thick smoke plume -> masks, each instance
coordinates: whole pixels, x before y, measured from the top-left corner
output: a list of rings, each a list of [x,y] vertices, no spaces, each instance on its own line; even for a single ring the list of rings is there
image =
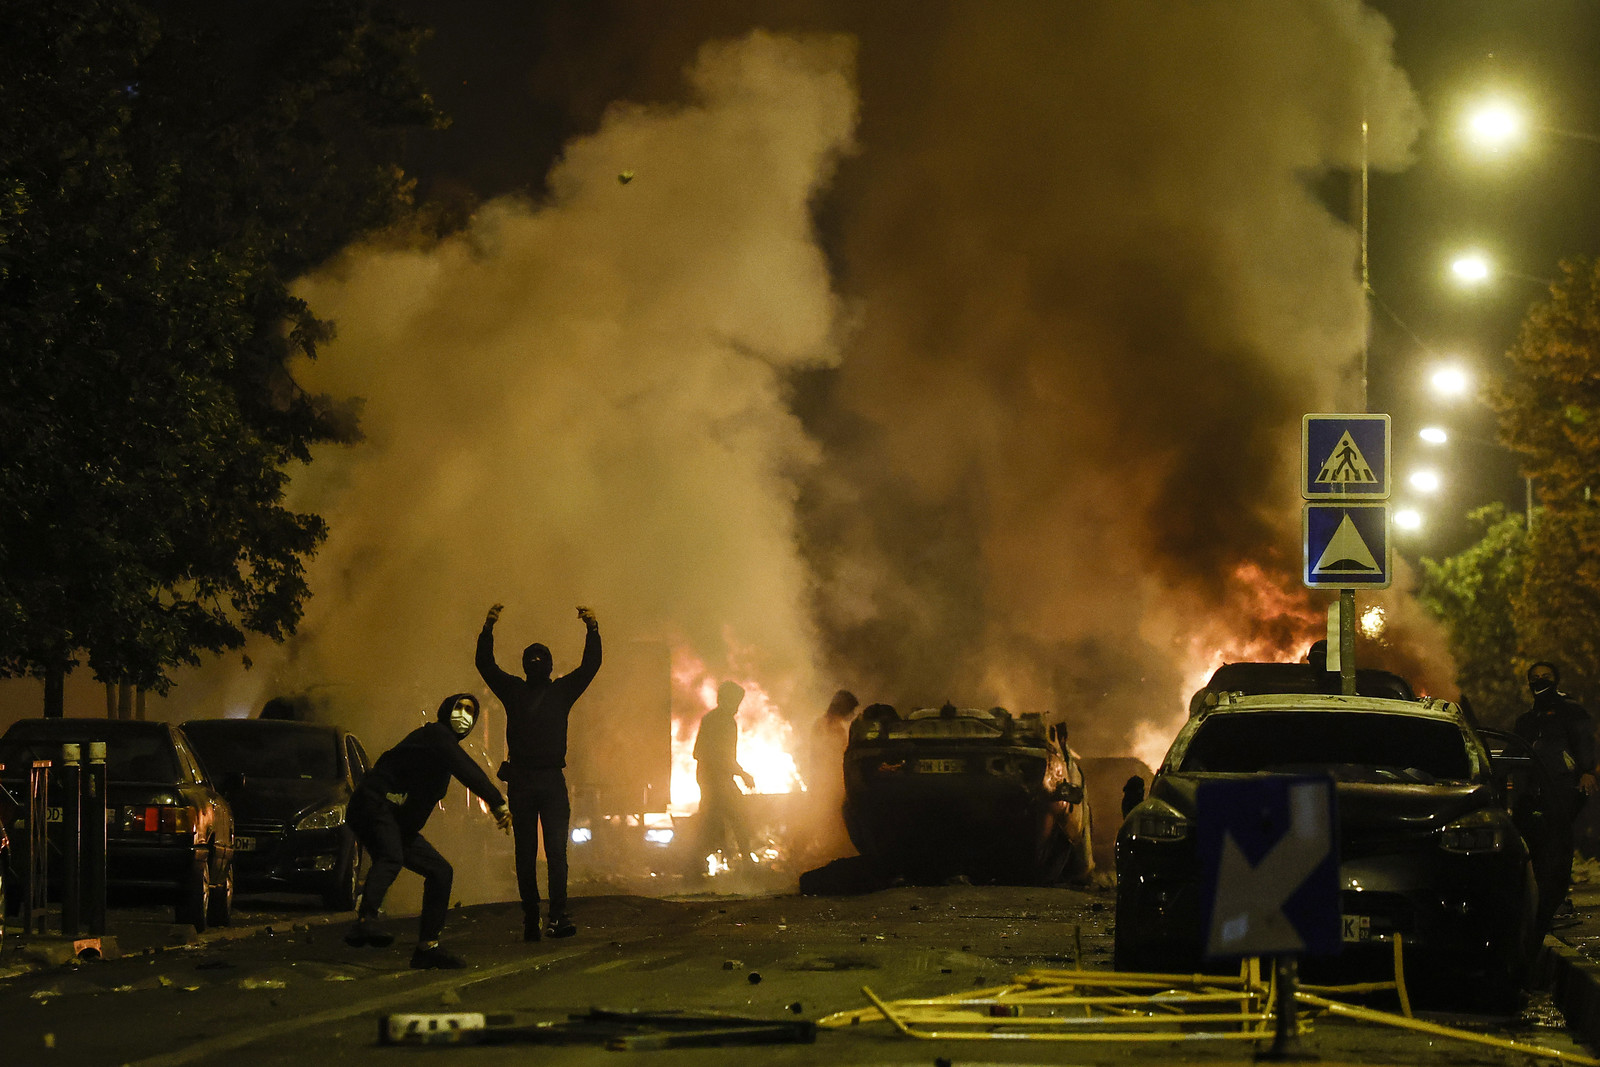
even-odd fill
[[[575,661],[581,636],[572,606],[594,606],[609,639],[649,638],[689,649],[713,670],[756,676],[798,723],[808,722],[840,684],[869,701],[995,703],[1065,718],[1084,754],[1158,753],[1194,685],[1221,659],[1296,657],[1320,630],[1326,597],[1300,589],[1297,463],[1300,414],[1360,406],[1359,361],[1367,329],[1355,227],[1319,193],[1333,176],[1404,165],[1420,118],[1385,22],[1354,0],[839,3],[804,0],[656,2],[555,0],[527,82],[580,130],[548,177],[548,197],[490,201],[463,232],[428,248],[356,248],[303,290],[340,335],[305,376],[316,389],[365,397],[366,445],[321,457],[296,490],[333,522],[302,634],[280,655],[256,648],[257,671],[231,682],[236,708],[279,690],[340,685],[383,710],[430,708],[441,693],[472,684],[471,643],[486,605],[503,599],[502,663],[533,639],[553,645],[559,671]],[[1360,652],[1448,693],[1437,636],[1396,591],[1387,643]],[[414,718],[372,730],[375,744],[393,740]]]

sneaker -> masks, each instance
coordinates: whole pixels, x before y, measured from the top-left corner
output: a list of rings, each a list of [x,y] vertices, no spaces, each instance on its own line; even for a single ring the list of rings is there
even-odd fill
[[[577,932],[577,928],[567,916],[563,915],[551,916],[544,931],[545,935],[553,939],[564,938],[574,936]]]
[[[388,947],[394,942],[394,935],[375,928],[368,920],[360,919],[348,930],[344,937],[345,943],[352,947]]]
[[[523,939],[524,942],[537,942],[541,940],[541,933],[537,918],[532,921],[524,924]]]
[[[414,951],[410,964],[411,968],[428,969],[434,968],[451,969],[465,968],[466,964],[462,958],[436,944],[429,947],[419,947]]]

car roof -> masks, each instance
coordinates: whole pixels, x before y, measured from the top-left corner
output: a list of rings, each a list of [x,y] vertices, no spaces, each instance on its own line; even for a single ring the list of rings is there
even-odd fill
[[[115,720],[92,718],[34,718],[15,721],[5,732],[4,737],[29,738],[60,736],[81,736],[110,737],[146,733],[165,733],[171,726],[163,721]]]
[[[278,719],[242,718],[189,719],[182,724],[185,731],[189,732],[198,727],[203,731],[218,729],[246,732],[255,731],[277,732],[298,730],[325,733],[338,733],[342,730],[334,725]]]
[[[1458,706],[1446,700],[1430,697],[1414,701],[1380,697],[1313,694],[1256,694],[1220,693],[1210,694],[1196,714],[1200,717],[1274,711],[1333,712],[1373,713],[1410,716],[1457,722],[1465,721]]]
[[[1338,684],[1340,676],[1337,672],[1318,671],[1310,663],[1241,661],[1218,665],[1204,688],[1215,691],[1328,693],[1327,686]],[[1406,679],[1390,671],[1374,668],[1358,668],[1355,673],[1358,694],[1402,699],[1416,699],[1415,691]]]

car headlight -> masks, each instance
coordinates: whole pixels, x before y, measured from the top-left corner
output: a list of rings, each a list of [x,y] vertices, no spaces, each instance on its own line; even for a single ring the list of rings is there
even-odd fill
[[[1440,848],[1448,852],[1471,854],[1499,852],[1505,847],[1508,837],[1508,830],[1505,822],[1490,811],[1480,811],[1457,820],[1438,830],[1438,843]]]
[[[575,844],[582,844],[587,843],[592,840],[592,832],[591,828],[584,826],[571,828],[570,837],[571,841]]]
[[[668,845],[674,840],[674,831],[669,828],[653,828],[645,830],[644,839],[647,843],[659,845]]]
[[[1187,837],[1190,829],[1190,820],[1165,802],[1155,801],[1139,805],[1128,816],[1128,827],[1130,838],[1166,842],[1178,841]]]
[[[322,830],[338,828],[344,824],[346,815],[346,804],[336,803],[316,809],[301,817],[295,824],[295,830]]]

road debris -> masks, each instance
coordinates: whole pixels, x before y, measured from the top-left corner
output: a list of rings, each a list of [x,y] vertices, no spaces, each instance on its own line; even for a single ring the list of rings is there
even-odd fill
[[[384,1015],[379,1022],[380,1045],[452,1045],[532,1043],[539,1044],[598,1044],[615,1051],[635,1051],[673,1048],[813,1043],[817,1025],[808,1021],[762,1019],[706,1013],[613,1011],[593,1009],[560,1022],[532,1019],[523,1013],[413,1013]]]

